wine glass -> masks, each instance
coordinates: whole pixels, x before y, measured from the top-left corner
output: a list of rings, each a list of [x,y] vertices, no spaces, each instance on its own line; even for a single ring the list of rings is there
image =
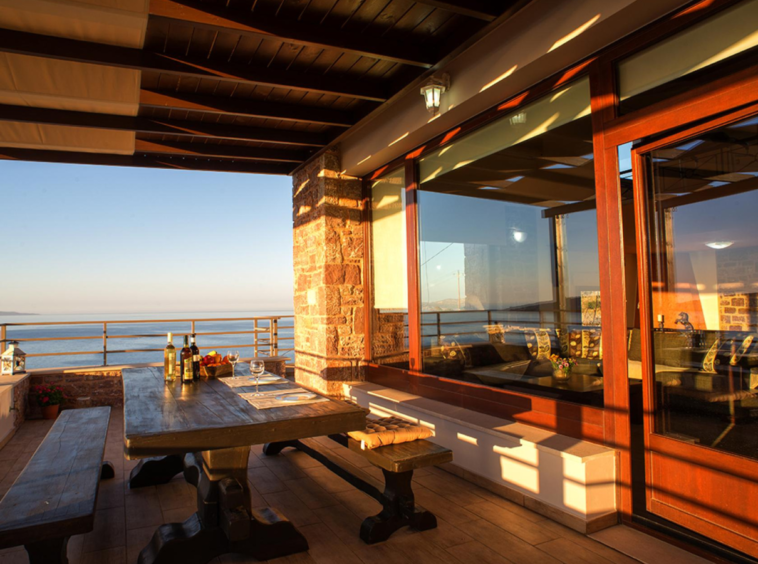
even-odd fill
[[[263,360],[253,358],[250,363],[250,368],[251,372],[255,377],[256,390],[255,391],[254,396],[258,397],[262,395],[258,392],[259,378],[265,371],[265,364]]]
[[[239,360],[239,355],[240,357],[239,351],[233,351],[231,350],[227,352],[227,359],[232,366],[233,368],[233,373],[232,378],[236,377],[235,370],[235,366]]]

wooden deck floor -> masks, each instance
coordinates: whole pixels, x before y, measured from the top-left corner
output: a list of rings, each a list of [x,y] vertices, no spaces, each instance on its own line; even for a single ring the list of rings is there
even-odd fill
[[[307,536],[310,552],[272,561],[283,564],[569,564],[636,564],[634,560],[604,545],[439,469],[417,471],[414,486],[419,503],[437,515],[438,529],[421,533],[404,530],[397,532],[388,542],[366,546],[357,536],[361,520],[381,510],[379,504],[304,454],[287,449],[282,455],[270,458],[262,455],[260,446],[251,448],[249,476],[253,507],[275,506]],[[69,551],[70,564],[111,564],[136,563],[139,552],[147,543],[159,524],[184,520],[195,511],[195,490],[179,476],[166,485],[135,490],[127,489],[125,479],[136,462],[124,460],[122,452],[122,412],[113,410],[105,456],[116,466],[116,479],[102,483],[94,532],[70,539]],[[29,420],[0,452],[0,495],[4,495],[50,428],[50,422]],[[0,551],[0,564],[20,564],[28,562],[24,548]],[[379,471],[366,465],[363,459],[330,441],[324,441],[350,462],[380,476]],[[215,560],[214,564],[254,562],[246,558],[229,555]]]

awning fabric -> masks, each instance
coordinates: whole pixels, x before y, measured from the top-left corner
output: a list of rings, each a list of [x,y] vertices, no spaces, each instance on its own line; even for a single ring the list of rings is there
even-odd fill
[[[138,110],[141,72],[133,70],[0,52],[0,104],[122,115],[136,115]],[[133,48],[142,48],[147,24],[149,0],[6,0],[0,0],[0,27],[26,32]],[[125,154],[134,154],[135,133],[101,129],[4,121],[0,123],[0,146],[38,149]]]

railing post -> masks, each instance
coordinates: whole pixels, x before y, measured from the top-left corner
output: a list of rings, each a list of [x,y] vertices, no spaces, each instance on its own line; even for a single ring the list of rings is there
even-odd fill
[[[259,347],[258,328],[258,318],[254,319],[254,357],[258,357],[259,356],[259,352],[258,347]]]
[[[271,349],[271,356],[278,356],[278,318],[272,318],[270,325],[270,332],[271,330],[270,340],[272,344]]]
[[[107,366],[108,361],[107,358],[107,323],[103,322],[103,366]]]
[[[438,344],[441,339],[442,335],[441,328],[441,315],[438,311],[436,314],[438,338]]]
[[[4,325],[0,326],[0,352],[4,352],[6,348],[6,327],[7,326]]]

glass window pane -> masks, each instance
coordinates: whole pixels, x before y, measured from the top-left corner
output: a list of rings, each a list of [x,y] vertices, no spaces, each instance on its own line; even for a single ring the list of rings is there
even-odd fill
[[[422,161],[419,197],[420,277],[423,372],[475,383],[595,405],[603,405],[601,317],[591,120],[583,110],[589,106],[589,93],[583,80],[488,126],[489,130],[465,137]],[[564,358],[573,368],[566,375],[555,369],[561,365]]]
[[[656,432],[699,445],[758,459],[758,224],[755,220],[755,211],[758,207],[758,118],[753,118],[653,152],[645,157],[650,171],[651,225],[651,267],[656,398],[655,424]]]
[[[372,351],[374,361],[381,364],[392,364],[403,368],[408,368],[407,277],[407,259],[405,205],[405,170],[401,168],[378,179],[371,184],[371,217],[373,302]]]
[[[700,71],[707,68],[708,81],[745,67],[741,57],[734,66],[729,59],[744,53],[755,62],[755,49],[758,45],[758,30],[755,23],[758,19],[758,0],[748,0],[723,11],[708,19],[621,61],[618,65],[617,74],[622,114],[631,111],[702,84]]]

